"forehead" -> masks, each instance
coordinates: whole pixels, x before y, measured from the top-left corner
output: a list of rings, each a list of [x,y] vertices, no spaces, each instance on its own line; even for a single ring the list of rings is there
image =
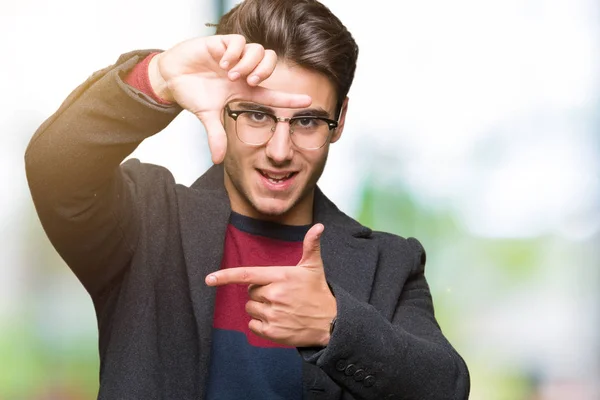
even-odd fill
[[[271,76],[260,85],[269,89],[293,93],[309,95],[312,99],[312,103],[310,108],[322,108],[329,111],[330,113],[334,113],[337,100],[335,90],[329,79],[324,74],[295,65],[280,60]]]

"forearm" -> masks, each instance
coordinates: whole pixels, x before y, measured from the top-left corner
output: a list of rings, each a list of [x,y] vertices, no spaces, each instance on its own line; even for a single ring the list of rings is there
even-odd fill
[[[468,398],[469,384],[468,370],[463,360],[447,341],[433,320],[420,309],[406,309],[401,312],[405,315],[397,316],[397,321],[390,321],[385,318],[372,306],[358,301],[341,288],[332,285],[335,291],[339,312],[334,333],[328,346],[313,359],[332,379],[358,399],[370,399],[463,400]],[[364,370],[357,375],[359,369]]]
[[[389,283],[376,283],[371,290],[371,304],[359,300],[335,282],[329,282],[337,302],[337,321],[327,347],[319,350],[300,349],[304,359],[318,366],[336,383],[355,398],[365,400],[387,399],[444,400],[464,400],[468,398],[470,384],[468,370],[465,363],[444,336],[435,319],[432,299],[424,273],[425,253],[419,242],[413,239],[399,240],[392,236],[384,236],[380,245],[386,250],[379,254],[378,272]]]
[[[93,194],[105,185],[121,162],[146,138],[165,128],[179,112],[179,108],[155,104],[143,99],[122,81],[122,77],[143,58],[145,53],[138,55],[125,55],[115,65],[95,74],[73,92],[62,105],[56,113],[40,126],[28,146],[25,158],[28,178],[33,196],[42,195],[48,201],[75,191],[80,195]]]

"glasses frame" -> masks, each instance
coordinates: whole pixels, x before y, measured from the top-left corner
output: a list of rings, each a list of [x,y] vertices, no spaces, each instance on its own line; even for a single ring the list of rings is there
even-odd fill
[[[233,110],[226,104],[225,110],[228,116],[233,119],[236,123],[235,129],[236,135],[241,142],[253,146],[262,146],[271,140],[276,130],[277,123],[284,122],[282,123],[289,122],[289,134],[294,145],[299,148],[305,150],[317,150],[323,147],[329,140],[333,131],[339,126],[339,121],[337,121],[323,117],[317,116],[304,116],[300,115],[292,117],[279,117],[273,114],[258,110],[247,109]],[[264,142],[256,144],[254,143],[247,143],[239,137],[237,126],[237,118],[244,113],[256,113],[264,115],[273,120],[273,125],[271,129],[270,128],[271,134]],[[323,144],[317,147],[311,147],[309,148],[297,145],[294,140],[292,125],[293,121],[299,120],[302,119],[320,120],[328,123],[329,133]]]

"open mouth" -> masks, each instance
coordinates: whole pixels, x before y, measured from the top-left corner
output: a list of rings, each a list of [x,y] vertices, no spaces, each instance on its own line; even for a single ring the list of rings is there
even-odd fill
[[[279,184],[283,183],[287,181],[295,175],[298,173],[296,172],[287,172],[277,173],[268,171],[260,170],[259,168],[258,172],[270,182],[274,184]]]

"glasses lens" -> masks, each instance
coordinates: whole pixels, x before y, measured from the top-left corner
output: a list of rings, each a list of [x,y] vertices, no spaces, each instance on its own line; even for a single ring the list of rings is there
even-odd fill
[[[316,149],[322,147],[326,142],[329,136],[330,132],[329,126],[327,122],[317,118],[301,117],[290,121],[290,127],[292,135],[292,140],[296,146],[306,149]]]
[[[246,110],[239,113],[236,119],[236,133],[240,141],[247,144],[254,145],[262,145],[268,142],[271,138],[275,130],[276,124],[274,117],[269,114],[259,111],[254,111]],[[289,127],[292,141],[297,148],[308,149],[317,149],[323,146],[327,141],[331,131],[328,122],[316,117],[296,117],[289,120]]]
[[[273,119],[265,113],[252,111],[248,112],[244,112],[239,115],[236,122],[236,130],[238,137],[242,142],[253,145],[259,145],[263,144],[269,140],[272,134],[272,129],[274,125]]]

